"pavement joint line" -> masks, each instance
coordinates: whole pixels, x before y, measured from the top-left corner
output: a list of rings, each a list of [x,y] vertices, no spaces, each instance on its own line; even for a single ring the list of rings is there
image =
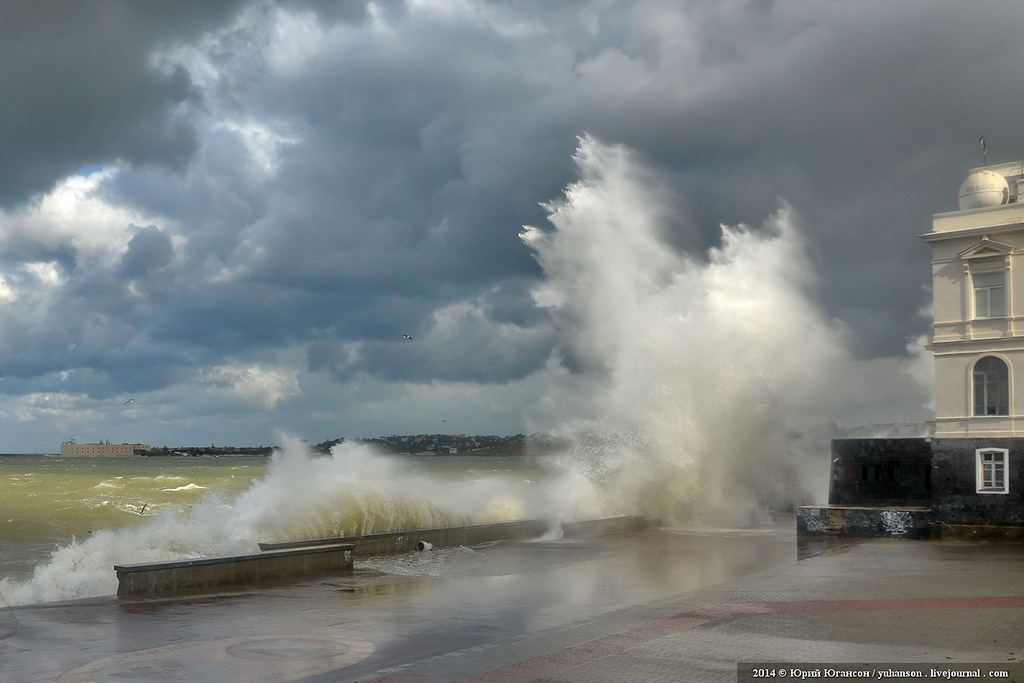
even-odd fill
[[[542,681],[545,676],[605,657],[665,636],[677,634],[719,619],[735,616],[762,614],[804,613],[811,614],[862,611],[889,611],[963,609],[1024,608],[1024,596],[964,597],[937,597],[915,598],[769,602],[726,603],[706,606],[653,621],[648,624],[477,674],[466,679],[471,683],[521,683]],[[391,675],[373,679],[373,683],[395,682],[409,679]]]

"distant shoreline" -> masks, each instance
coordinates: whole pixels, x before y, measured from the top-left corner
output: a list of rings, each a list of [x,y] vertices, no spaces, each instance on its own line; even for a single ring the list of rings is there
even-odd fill
[[[545,455],[559,450],[565,445],[546,435],[535,434],[528,436],[521,434],[511,436],[434,434],[428,435],[400,435],[362,439],[339,438],[308,446],[315,453],[327,455],[335,445],[347,442],[370,446],[386,454],[413,457],[477,456],[482,457],[517,457],[531,455]],[[58,453],[2,453],[0,457],[27,456],[78,457],[162,457],[178,458],[199,457],[268,457],[278,446],[211,446],[162,446],[143,451],[137,450],[133,455],[103,454],[62,455]]]

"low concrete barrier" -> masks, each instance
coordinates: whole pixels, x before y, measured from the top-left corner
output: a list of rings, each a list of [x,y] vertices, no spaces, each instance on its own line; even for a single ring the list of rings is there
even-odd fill
[[[540,520],[523,521],[394,532],[356,536],[284,542],[260,543],[259,547],[265,551],[339,543],[352,544],[354,556],[395,554],[415,551],[419,543],[428,544],[434,548],[469,546],[498,541],[540,538],[553,529],[553,523]],[[561,524],[562,534],[564,538],[577,538],[638,530],[647,527],[648,523],[642,517],[619,517]]]
[[[552,530],[552,523],[538,520],[523,521],[375,534],[353,537],[307,540],[276,543],[259,543],[261,553],[114,566],[119,581],[118,597],[142,597],[197,594],[226,587],[266,583],[333,573],[351,569],[353,556],[393,554],[421,549],[479,545],[496,541],[539,538]],[[638,530],[650,525],[641,517],[620,517],[561,524],[564,538],[577,538]]]
[[[196,594],[226,587],[278,581],[341,572],[352,568],[352,544],[334,543],[234,556],[227,556],[114,566],[119,582],[117,593],[119,597],[182,595]]]

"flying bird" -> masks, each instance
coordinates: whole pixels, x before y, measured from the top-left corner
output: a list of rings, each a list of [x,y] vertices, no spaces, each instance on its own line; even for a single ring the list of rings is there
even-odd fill
[[[133,398],[129,398],[131,399],[126,400],[124,404],[126,406],[135,401],[135,399]]]
[[[405,334],[407,335],[403,335],[403,338],[406,340],[412,341],[413,339],[413,337],[409,335]]]

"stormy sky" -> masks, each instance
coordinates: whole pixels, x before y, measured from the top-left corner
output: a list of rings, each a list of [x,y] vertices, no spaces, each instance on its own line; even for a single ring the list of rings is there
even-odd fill
[[[534,296],[545,273],[520,235],[525,225],[549,229],[548,208],[579,176],[573,157],[583,137],[626,148],[658,182],[666,220],[665,248],[700,260],[721,243],[720,224],[760,226],[783,202],[797,214],[816,279],[814,305],[844,330],[844,343],[856,359],[902,359],[928,325],[929,250],[919,239],[934,213],[956,209],[956,190],[969,168],[983,165],[978,139],[985,135],[990,162],[1024,157],[1023,8],[1016,2],[680,0],[379,0],[96,1],[12,0],[0,4],[0,452],[53,452],[63,439],[137,441],[158,445],[271,444],[278,429],[309,439],[440,432],[504,435],[546,429],[574,415],[565,383],[551,411],[552,384],[579,371],[564,350],[561,328]],[[879,391],[890,400],[873,419],[896,422],[926,419],[920,399]]]

